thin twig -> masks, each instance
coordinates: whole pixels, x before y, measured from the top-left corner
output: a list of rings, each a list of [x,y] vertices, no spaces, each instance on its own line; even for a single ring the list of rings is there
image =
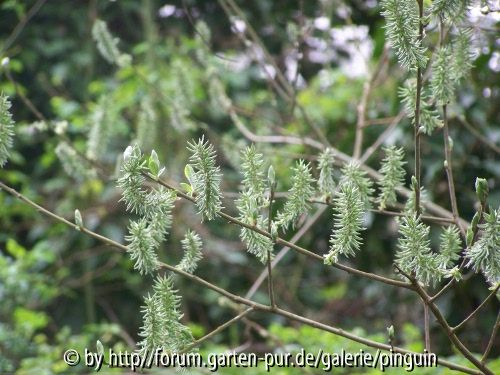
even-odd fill
[[[443,103],[442,107],[443,119],[443,131],[445,155],[445,168],[447,177],[449,194],[451,207],[454,220],[462,235],[465,240],[465,229],[461,225],[458,219],[459,215],[454,180],[453,176],[452,159],[450,140],[448,120],[447,109],[447,105]],[[439,25],[440,33],[440,48],[442,48],[444,44],[446,36],[446,32],[443,21],[441,18]]]
[[[431,347],[430,328],[429,309],[428,305],[424,303],[423,305],[424,307],[424,322],[425,342],[425,348],[428,353],[431,353]]]
[[[365,127],[368,127],[376,125],[383,125],[385,126],[390,124],[394,122],[395,117],[393,116],[394,117],[377,118],[371,119],[367,119],[365,125]]]
[[[31,19],[41,8],[47,0],[38,0],[29,10],[23,18],[19,22],[13,30],[12,32],[3,44],[0,52],[0,56],[4,54],[4,53],[14,42],[21,33],[27,24]]]
[[[463,236],[465,237],[465,230],[460,223],[458,219],[460,217],[458,209],[457,202],[455,187],[453,175],[452,162],[452,156],[451,152],[449,131],[447,113],[447,105],[442,105],[443,117],[443,132],[445,151],[445,168],[447,176],[449,193],[451,205],[452,212],[454,220],[457,226],[460,230]]]
[[[359,159],[362,150],[364,130],[366,121],[366,115],[369,99],[374,85],[387,60],[388,49],[385,45],[383,52],[379,60],[376,68],[369,80],[364,81],[362,96],[357,108],[357,119],[355,136],[353,156],[354,159]]]
[[[220,325],[206,335],[195,341],[182,350],[182,352],[189,352],[194,348],[200,346],[202,343],[216,335],[228,327],[237,322],[243,318],[251,312],[254,311],[254,307],[250,307],[245,310],[239,314],[228,321]]]
[[[275,71],[277,79],[282,88],[286,93],[286,94],[290,99],[293,95],[293,89],[281,70],[276,63],[253,27],[246,17],[244,13],[238,5],[232,0],[219,0],[219,4],[223,7],[228,17],[232,17],[231,10],[232,10],[236,16],[244,22],[246,26],[245,31],[253,42],[258,45],[264,54],[266,59],[268,63],[272,65]]]
[[[397,126],[404,116],[406,111],[401,110],[392,120],[388,127],[384,130],[373,144],[369,147],[368,147],[359,160],[360,163],[365,163],[373,154],[386,140],[390,136],[392,132]]]
[[[47,122],[47,120],[45,116],[39,111],[31,101],[19,88],[19,86],[16,80],[15,80],[7,67],[6,69],[5,67],[5,73],[9,81],[13,84],[16,94],[26,106],[35,116],[38,120],[42,121]]]
[[[500,154],[500,147],[496,144],[491,141],[474,128],[463,116],[457,116],[458,122],[463,126],[474,136],[485,145],[498,154]]]
[[[417,69],[416,102],[414,118],[415,119],[414,130],[415,165],[415,176],[416,180],[415,193],[415,211],[418,217],[421,213],[420,200],[421,172],[421,155],[420,122],[420,107],[421,95],[423,83],[422,70],[418,65]],[[422,19],[423,17],[423,0],[417,0],[419,12],[419,26],[418,39],[421,44],[423,41],[423,36],[424,28]]]
[[[496,336],[500,327],[500,310],[497,314],[497,318],[494,326],[488,343],[484,353],[481,358],[481,363],[485,362],[492,348],[496,338]]]
[[[457,331],[463,327],[469,321],[487,304],[491,298],[495,296],[500,286],[500,284],[496,286],[496,287],[475,310],[460,323],[451,329],[455,332],[456,331]]]
[[[258,143],[268,143],[285,144],[306,145],[320,150],[323,149],[323,144],[311,138],[307,137],[300,138],[295,136],[275,135],[258,135],[250,131],[243,122],[234,109],[229,108],[229,114],[235,125],[238,129],[244,136],[246,138],[253,142]]]
[[[440,217],[425,215],[420,215],[420,219],[424,221],[438,222],[449,223],[453,223],[456,222],[452,219],[448,218]],[[406,215],[406,214],[402,212],[390,211],[388,210],[370,209],[370,212],[383,215],[392,216],[402,217]]]
[[[268,76],[270,84],[273,86],[280,97],[287,102],[297,107],[305,123],[313,130],[324,146],[331,146],[331,145],[323,132],[318,126],[315,121],[311,121],[304,107],[297,102],[295,102],[295,91],[291,84],[288,81],[272,57],[262,41],[249,22],[243,12],[233,0],[217,0],[228,17],[230,18],[235,15],[245,23],[246,27],[244,33],[248,35],[254,44],[258,46],[262,51],[267,62],[272,65],[275,72],[277,80],[273,78],[265,65],[260,67]],[[239,32],[237,35],[244,44],[245,40]],[[262,61],[256,59],[258,63],[262,65]]]
[[[268,283],[268,290],[270,301],[271,307],[275,308],[276,304],[274,294],[272,275],[271,258],[271,252],[268,248],[267,253],[267,259]],[[274,196],[274,192],[275,186],[270,185],[270,194],[268,212],[268,232],[271,233],[271,228],[273,215],[272,208]],[[274,240],[272,243],[274,248]]]

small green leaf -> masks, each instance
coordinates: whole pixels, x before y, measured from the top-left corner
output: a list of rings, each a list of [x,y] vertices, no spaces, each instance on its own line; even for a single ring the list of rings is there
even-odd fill
[[[8,253],[9,253],[16,258],[19,259],[24,257],[26,253],[26,249],[22,246],[16,242],[16,240],[9,238],[7,241],[6,245],[6,249]]]
[[[469,247],[473,244],[472,243],[474,237],[474,233],[472,229],[473,228],[468,228],[466,234],[466,246]]]
[[[483,178],[476,178],[475,186],[476,192],[476,194],[480,202],[482,203],[486,202],[489,190],[487,181]]]
[[[150,170],[150,171],[154,176],[158,176],[159,175],[160,165],[159,159],[157,154],[154,149],[153,151],[152,149],[151,155],[148,162],[148,166]]]
[[[451,269],[446,271],[444,277],[447,278],[452,278],[457,282],[461,280],[462,279],[462,275],[458,267],[457,268],[456,266]]]
[[[45,328],[49,322],[49,318],[44,312],[40,311],[35,311],[22,307],[17,307],[13,313],[13,316],[16,327],[19,329],[25,330],[31,333],[35,332],[36,330]]]
[[[192,185],[193,185],[195,172],[193,168],[190,164],[187,164],[184,169],[184,172],[185,176],[190,183]]]
[[[193,189],[191,185],[186,183],[180,183],[181,188],[188,194],[191,195],[193,191]]]
[[[476,212],[471,222],[471,226],[474,230],[476,228],[479,222],[480,218],[480,216],[481,216],[479,212]]]

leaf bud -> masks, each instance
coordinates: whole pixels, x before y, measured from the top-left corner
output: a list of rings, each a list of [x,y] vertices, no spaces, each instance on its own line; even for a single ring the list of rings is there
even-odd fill
[[[276,186],[276,180],[275,171],[272,165],[271,165],[268,170],[268,182],[271,189],[274,190]]]
[[[473,244],[472,243],[474,236],[474,232],[470,226],[467,230],[466,235],[466,246],[469,247]]]
[[[83,227],[83,222],[81,214],[79,210],[77,209],[76,208],[74,213],[75,219],[75,223],[78,227],[78,230]]]
[[[483,178],[476,178],[475,186],[476,192],[476,194],[478,198],[481,203],[485,203],[488,195],[489,190],[487,181]]]
[[[148,166],[150,171],[155,177],[158,176],[160,168],[160,164],[158,156],[155,150],[152,150],[151,155],[148,162]]]

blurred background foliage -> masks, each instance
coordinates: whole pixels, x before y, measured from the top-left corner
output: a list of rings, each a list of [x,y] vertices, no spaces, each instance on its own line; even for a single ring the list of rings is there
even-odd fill
[[[234,199],[239,187],[239,151],[249,142],[222,109],[208,72],[215,72],[249,130],[258,135],[278,134],[317,138],[307,123],[297,114],[299,105],[336,148],[351,155],[359,103],[364,83],[384,60],[367,108],[364,147],[371,145],[402,108],[396,93],[405,76],[390,52],[385,62],[383,22],[378,2],[357,0],[285,1],[258,0],[238,3],[294,91],[292,101],[283,99],[272,85],[278,71],[265,63],[263,49],[242,39],[242,18],[226,16],[216,0],[156,1],[26,1],[6,0],[0,3],[0,56],[11,59],[1,74],[0,91],[13,97],[13,115],[17,123],[15,149],[11,162],[0,173],[0,179],[40,204],[71,220],[75,207],[81,211],[87,227],[122,243],[129,220],[115,182],[121,154],[127,145],[137,140],[146,154],[154,148],[167,168],[167,178],[180,183],[187,158],[186,141],[204,134],[215,144],[224,173],[225,207],[234,213]],[[134,271],[127,256],[50,220],[3,192],[0,197],[0,373],[63,373],[71,370],[62,362],[62,352],[68,348],[94,348],[97,339],[116,350],[134,347],[141,322],[140,307],[152,281]],[[416,296],[405,291],[350,276],[290,252],[276,268],[274,279],[279,303],[297,313],[384,341],[386,326],[396,326],[396,344],[422,351],[423,310]],[[457,193],[461,216],[470,221],[475,209],[474,182],[477,176],[489,179],[491,205],[496,208],[500,201],[500,156],[469,131],[469,126],[499,148],[499,73],[498,13],[485,16],[478,11],[483,2],[478,2],[468,21],[474,31],[477,56],[471,76],[463,83],[449,112]],[[240,244],[237,228],[220,222],[202,224],[190,203],[177,202],[172,232],[159,257],[166,262],[176,263],[182,255],[180,240],[188,227],[199,232],[204,242],[204,258],[197,274],[234,293],[244,295],[263,268]],[[237,348],[256,352],[306,350],[358,351],[360,346],[326,333],[292,324],[278,317],[252,314],[246,324],[238,323],[202,346],[202,353]],[[198,338],[235,314],[218,295],[177,277],[185,320]],[[369,216],[366,221],[365,243],[358,257],[347,262],[360,269],[390,276],[397,228],[393,217]],[[449,204],[441,134],[440,130],[423,141],[423,182],[429,199],[447,208]],[[465,281],[438,301],[451,326],[461,321],[489,294],[482,275],[468,275]],[[55,151],[62,135],[70,139],[81,153],[89,152],[88,138],[98,118],[103,121],[108,137],[94,140],[101,171],[92,176],[84,164],[70,166],[71,176]],[[289,188],[290,166],[296,157],[314,161],[317,151],[305,145],[278,145],[259,143],[258,148],[277,171],[279,192]],[[120,68],[107,63],[98,53],[91,31],[95,19],[104,19],[113,35],[120,38],[119,49],[132,56],[132,65]],[[460,338],[477,353],[483,351],[500,305],[495,301],[470,323]],[[320,254],[327,253],[332,217],[328,209],[298,243]],[[403,118],[385,143],[404,146],[408,158],[407,171],[412,175],[412,130],[409,121]],[[441,356],[458,360],[441,328],[432,325],[433,349]],[[366,163],[377,170],[383,153],[377,151]],[[211,40],[194,26],[200,19],[208,24]],[[256,301],[267,302],[265,285],[255,294]],[[22,96],[29,99],[42,118],[29,109]],[[432,230],[433,247],[438,248],[438,231]],[[293,374],[299,370],[283,369],[275,372]],[[435,43],[438,33],[431,33],[428,40]],[[499,355],[498,344],[490,357]],[[83,366],[71,371],[87,372]]]

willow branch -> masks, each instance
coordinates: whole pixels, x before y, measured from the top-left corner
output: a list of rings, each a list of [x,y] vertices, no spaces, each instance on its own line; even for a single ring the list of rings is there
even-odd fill
[[[466,358],[483,373],[489,375],[494,375],[492,371],[486,367],[484,363],[477,359],[460,340],[450,326],[435,303],[431,299],[425,290],[420,285],[414,277],[405,272],[399,267],[395,265],[399,272],[407,278],[413,285],[417,293],[432,312],[435,317],[445,332],[448,338],[461,354]]]
[[[281,316],[348,339],[365,345],[371,347],[387,351],[391,350],[396,353],[418,355],[422,354],[398,347],[394,347],[361,337],[338,328],[322,323],[315,321],[280,308],[273,308],[236,295],[197,276],[184,271],[165,263],[160,262],[160,266],[165,269],[182,276],[222,295],[233,301],[250,307],[256,310],[270,313]],[[63,223],[72,228],[88,235],[106,244],[127,252],[128,247],[122,244],[112,240],[88,229],[77,225],[35,203],[20,193],[6,185],[0,181],[0,187],[8,193],[39,211],[55,220]],[[480,375],[478,371],[437,358],[437,363],[446,367],[469,374]],[[491,372],[485,372],[489,375]]]
[[[332,267],[339,269],[351,274],[385,283],[391,285],[408,289],[413,289],[409,283],[385,277],[375,274],[366,272],[337,263],[333,263]],[[245,223],[221,211],[218,215],[222,218],[233,224],[250,229],[251,230],[268,238],[273,239],[270,233],[253,225]],[[289,247],[297,252],[319,261],[324,262],[324,258],[322,256],[312,252],[295,244],[278,237],[275,239],[275,243]],[[194,203],[195,202],[194,198],[186,194],[172,185],[159,179],[154,178],[154,176],[145,173],[144,175],[163,186],[171,190],[175,191],[177,195],[185,199]]]
[[[324,150],[324,146],[319,142],[307,137],[301,138],[290,136],[285,136],[273,135],[263,136],[257,135],[249,130],[241,121],[235,121],[235,124],[245,138],[253,142],[260,143],[300,144],[304,144],[321,151]],[[364,163],[383,142],[385,137],[387,137],[403,116],[405,112],[400,112],[396,117],[393,124],[384,131],[377,141],[376,147],[370,147],[361,158],[360,168],[366,172],[371,179],[379,180],[382,178],[381,174],[375,170],[369,167]],[[424,201],[422,204],[428,211],[442,217],[453,218],[453,214],[441,206],[431,202]],[[330,146],[335,155],[335,158],[343,164],[347,164],[355,160],[355,159],[332,146]],[[395,190],[399,195],[408,198],[411,192],[408,188],[400,187]],[[459,217],[459,221],[463,226],[467,227],[470,223]],[[240,120],[235,111],[231,111],[237,116],[234,118]]]

